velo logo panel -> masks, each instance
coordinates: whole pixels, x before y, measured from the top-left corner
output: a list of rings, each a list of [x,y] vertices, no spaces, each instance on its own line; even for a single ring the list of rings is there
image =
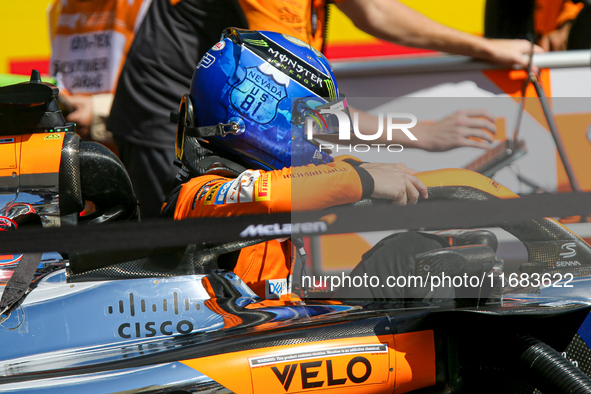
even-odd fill
[[[368,344],[364,345],[318,349],[305,352],[296,352],[249,359],[251,370],[254,392],[280,392],[290,393],[343,388],[351,389],[362,385],[377,384],[387,384],[389,376],[389,361],[387,344]]]

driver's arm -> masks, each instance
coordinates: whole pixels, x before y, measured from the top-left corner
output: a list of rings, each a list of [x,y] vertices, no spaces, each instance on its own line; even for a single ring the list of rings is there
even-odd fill
[[[411,174],[416,173],[402,164],[379,164],[363,163],[348,157],[336,158],[335,163],[286,168],[274,171],[247,171],[237,178],[233,179],[210,175],[199,176],[184,184],[166,203],[165,210],[174,209],[174,218],[178,220],[183,218],[196,217],[232,216],[245,214],[272,213],[321,209],[337,205],[356,202],[365,197],[370,197],[389,199],[398,204],[416,203],[420,193],[426,198],[427,190],[424,184]]]

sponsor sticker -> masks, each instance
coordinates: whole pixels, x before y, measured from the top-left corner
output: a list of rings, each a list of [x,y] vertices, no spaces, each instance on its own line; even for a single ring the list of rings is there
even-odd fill
[[[264,59],[265,59],[277,69],[289,77],[292,81],[296,81],[301,85],[322,97],[331,97],[336,100],[336,90],[330,88],[327,84],[332,78],[319,68],[315,67],[306,60],[301,58],[267,37],[268,47],[249,46],[248,49]]]
[[[264,47],[268,47],[269,46],[267,42],[266,41],[261,39],[257,40],[253,39],[245,39],[244,41],[252,45]]]
[[[214,204],[214,200],[216,195],[216,193],[220,188],[222,184],[219,184],[212,186],[205,196],[203,203],[205,205],[210,205]]]
[[[115,336],[124,339],[150,338],[157,336],[168,336],[191,333],[195,327],[189,311],[198,311],[202,308],[201,304],[183,296],[180,292],[174,291],[169,298],[159,296],[148,298],[144,298],[130,291],[127,296],[105,306],[105,316],[111,316],[116,318]]]
[[[283,295],[287,295],[291,293],[291,282],[288,282],[286,278],[281,279],[269,279],[265,281],[265,299],[279,299]]]
[[[254,202],[254,193],[256,181],[260,177],[260,172],[256,171],[246,177],[242,177],[240,180],[241,183],[240,188],[239,202],[243,203],[250,202]]]
[[[272,236],[281,236],[299,234],[317,233],[326,232],[328,229],[328,224],[324,221],[318,221],[316,222],[290,223],[283,223],[265,224],[267,225],[260,224],[256,225],[252,224],[250,225],[240,233],[241,237]]]
[[[388,384],[390,369],[387,344],[373,344],[328,348],[318,348],[305,352],[284,353],[249,359],[253,383],[254,392],[260,391],[286,393],[352,387],[371,384]]]
[[[260,201],[270,201],[271,189],[271,183],[269,173],[265,173],[257,179],[255,183],[255,201],[259,202]]]
[[[216,51],[220,51],[220,50],[224,49],[225,45],[225,41],[222,40],[215,44],[212,48],[212,50]]]
[[[206,53],[199,62],[197,66],[195,67],[198,69],[202,67],[205,68],[209,68],[215,61],[216,60],[214,56],[208,53]]]
[[[43,139],[46,140],[57,140],[61,139],[61,138],[60,134],[49,134]]]
[[[224,183],[221,187],[215,199],[215,205],[220,205],[225,203],[226,196],[231,187],[233,183],[233,181],[229,181],[229,182]]]
[[[195,197],[192,204],[191,209],[194,210],[196,205],[197,201],[203,199],[210,189],[210,188],[209,184],[212,182],[208,182],[199,189],[198,193],[196,193]]]
[[[237,203],[239,194],[240,194],[239,189],[234,189],[236,188],[231,187],[227,195],[226,200],[226,204],[228,204]]]
[[[576,256],[577,253],[576,248],[576,243],[574,242],[568,242],[570,243],[566,243],[561,246],[561,249],[565,250],[565,251],[559,254],[562,258],[570,258]]]

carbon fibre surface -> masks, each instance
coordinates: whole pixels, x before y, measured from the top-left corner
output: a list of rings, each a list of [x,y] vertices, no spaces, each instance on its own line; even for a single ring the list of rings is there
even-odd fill
[[[81,212],[84,207],[82,196],[80,173],[79,145],[80,139],[76,134],[70,133],[65,133],[59,172],[59,205],[61,216]]]

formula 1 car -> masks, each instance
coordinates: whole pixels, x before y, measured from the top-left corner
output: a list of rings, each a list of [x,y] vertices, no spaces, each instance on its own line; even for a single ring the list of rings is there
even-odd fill
[[[455,298],[444,302],[400,300],[338,302],[319,298],[283,303],[262,302],[234,273],[216,268],[217,256],[261,240],[241,241],[208,247],[198,244],[172,248],[111,253],[107,251],[74,251],[50,260],[40,260],[35,278],[22,297],[0,312],[0,392],[31,393],[274,393],[324,391],[335,393],[516,393],[591,393],[591,380],[561,353],[576,338],[575,346],[586,347],[584,335],[574,337],[591,309],[590,282],[591,246],[554,220],[548,218],[500,225],[527,247],[528,262],[510,273],[495,256],[497,241],[492,233],[482,230],[443,231],[451,247],[416,255],[416,274],[424,278],[446,272],[454,276],[487,278],[476,286],[457,285]],[[134,218],[134,200],[124,172],[113,155],[96,147],[78,142],[66,125],[37,127],[49,111],[61,122],[59,110],[50,110],[56,91],[36,82],[0,89],[0,119],[19,117],[12,128],[2,128],[3,152],[18,151],[8,171],[16,174],[14,187],[1,189],[0,211],[7,229],[29,223],[37,216],[42,225],[97,222]],[[490,199],[516,197],[513,193],[488,178],[465,170],[445,170],[418,174],[429,188],[430,199]],[[30,167],[43,151],[58,155],[50,171]],[[90,219],[77,216],[84,200],[93,200],[99,209]],[[102,178],[86,166],[89,155],[110,175]],[[9,277],[28,255],[1,267],[0,272]],[[115,192],[104,179],[118,179]],[[42,146],[46,141],[60,143],[57,148]],[[48,183],[41,174],[54,175]],[[34,122],[31,113],[43,113]],[[27,150],[42,145],[33,155]],[[64,173],[71,170],[81,178]],[[576,265],[558,263],[576,261]]]

